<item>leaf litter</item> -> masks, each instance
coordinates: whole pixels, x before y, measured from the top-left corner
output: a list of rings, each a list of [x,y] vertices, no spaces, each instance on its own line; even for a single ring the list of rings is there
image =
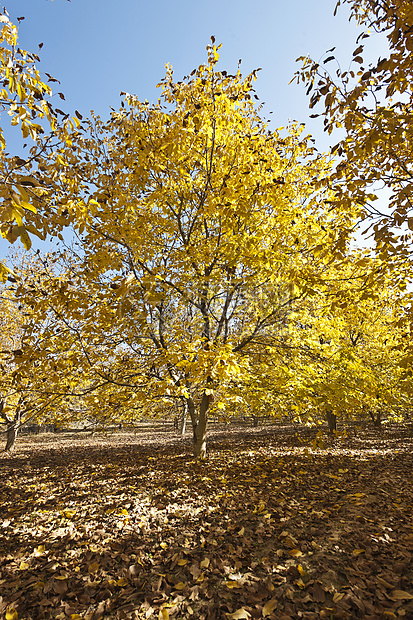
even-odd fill
[[[412,432],[395,427],[377,433],[362,431],[356,437],[327,440],[324,449],[315,449],[287,433],[256,429],[211,434],[209,455],[206,461],[192,460],[190,442],[168,432],[154,434],[121,432],[110,436],[80,437],[74,434],[42,435],[22,438],[13,456],[0,455],[0,615],[7,620],[68,619],[197,619],[201,620],[249,618],[285,619],[294,618],[413,618]]]

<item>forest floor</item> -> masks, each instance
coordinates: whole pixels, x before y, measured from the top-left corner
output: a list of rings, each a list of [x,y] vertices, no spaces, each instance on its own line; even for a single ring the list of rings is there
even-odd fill
[[[50,434],[20,437],[13,455],[0,454],[0,617],[8,620],[79,619],[229,620],[263,618],[282,620],[301,618],[351,619],[413,618],[413,430],[394,426],[382,430],[366,429],[325,441],[322,449],[309,438],[299,440],[290,431],[273,428],[214,430],[209,439],[209,456],[203,463],[192,459],[190,437],[180,438],[171,432],[139,433],[118,432],[112,435]]]

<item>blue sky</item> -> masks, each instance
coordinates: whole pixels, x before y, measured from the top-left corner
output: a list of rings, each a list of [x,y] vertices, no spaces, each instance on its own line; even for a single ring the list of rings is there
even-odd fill
[[[5,2],[12,21],[24,15],[19,30],[21,48],[38,53],[41,59],[39,67],[61,81],[61,85],[52,84],[54,92],[63,91],[66,101],[56,100],[58,106],[73,115],[75,108],[85,115],[92,109],[104,118],[109,115],[109,106],[116,108],[120,105],[120,91],[130,92],[144,100],[155,101],[159,95],[156,85],[164,75],[166,62],[172,63],[177,81],[207,59],[205,48],[212,34],[222,45],[219,69],[234,72],[241,57],[243,74],[262,66],[256,86],[257,95],[265,102],[264,116],[271,114],[273,128],[286,125],[291,118],[307,124],[308,132],[313,134],[319,149],[324,150],[337,140],[323,134],[321,121],[309,119],[308,99],[304,87],[289,83],[298,66],[296,57],[307,54],[318,61],[330,47],[336,46],[335,53],[343,68],[348,66],[359,30],[353,22],[349,23],[347,7],[341,7],[333,18],[336,0],[208,0],[184,0],[143,2],[139,0],[10,0]],[[381,38],[374,38],[370,45],[373,57],[385,54],[385,47]],[[7,242],[0,240],[0,257],[7,251]],[[1,123],[6,124],[8,118],[2,115]],[[328,63],[329,70],[335,69],[333,63]]]

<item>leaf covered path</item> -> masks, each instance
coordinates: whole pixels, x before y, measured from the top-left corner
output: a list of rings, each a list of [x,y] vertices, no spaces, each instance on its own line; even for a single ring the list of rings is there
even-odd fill
[[[296,441],[293,435],[257,429],[240,432],[216,433],[211,437],[209,458],[204,462],[193,461],[188,440],[177,439],[172,433],[140,434],[119,433],[108,437],[53,435],[21,438],[14,454],[0,457],[0,617],[13,619],[166,619],[319,618],[413,618],[412,433],[395,428],[331,442],[321,451]]]

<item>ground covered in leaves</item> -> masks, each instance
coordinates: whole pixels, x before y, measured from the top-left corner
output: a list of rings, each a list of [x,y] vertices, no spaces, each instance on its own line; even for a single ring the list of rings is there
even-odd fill
[[[8,619],[175,619],[210,620],[316,618],[338,619],[413,618],[413,541],[412,428],[391,427],[385,430],[357,431],[354,436],[328,441],[322,449],[281,429],[247,429],[213,433],[209,443],[210,453],[205,463],[192,460],[190,442],[171,433],[135,434],[123,432],[105,437],[62,434],[20,438],[13,455],[0,454],[0,617]]]

